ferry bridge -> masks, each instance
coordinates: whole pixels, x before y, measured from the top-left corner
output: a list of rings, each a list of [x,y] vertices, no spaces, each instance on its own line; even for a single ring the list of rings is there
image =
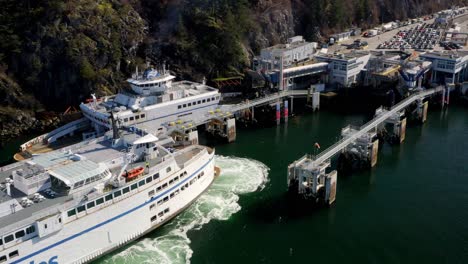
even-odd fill
[[[349,154],[348,157],[364,160],[364,164],[368,166],[374,166],[377,161],[378,141],[377,136],[377,132],[389,127],[391,128],[388,132],[393,133],[399,142],[403,142],[406,126],[406,119],[402,111],[411,104],[417,102],[418,106],[418,113],[423,123],[425,121],[427,112],[427,102],[422,102],[425,97],[438,93],[443,92],[443,96],[442,103],[446,102],[444,98],[447,90],[443,87],[436,87],[438,88],[428,89],[415,93],[392,107],[389,111],[382,108],[377,109],[375,117],[364,125],[358,128],[353,128],[349,126],[343,129],[341,134],[342,139],[315,156],[305,155],[288,166],[288,185],[294,192],[307,197],[325,201],[325,203],[330,204],[335,200],[337,171],[333,171],[327,174],[326,170],[331,164],[330,159],[338,153]],[[383,124],[389,125],[384,128]]]
[[[247,100],[238,104],[222,105],[214,111],[211,111],[203,115],[197,116],[193,119],[188,121],[175,120],[162,125],[166,128],[168,134],[175,138],[177,142],[181,142],[185,145],[194,144],[198,144],[198,137],[196,131],[197,126],[205,125],[207,131],[225,138],[230,142],[234,141],[236,137],[235,119],[235,115],[239,116],[242,112],[246,110],[250,111],[252,119],[254,115],[254,107],[262,105],[275,103],[277,106],[277,122],[280,118],[279,114],[281,101],[285,98],[291,98],[291,112],[293,108],[293,97],[304,97],[309,95],[319,99],[319,93],[308,91],[310,90],[287,90],[276,93],[267,95],[263,97],[252,100]],[[149,131],[153,131],[150,123],[147,128],[144,123],[138,125],[138,129]],[[287,102],[285,100],[284,109],[285,117],[287,120],[287,114],[289,110]]]

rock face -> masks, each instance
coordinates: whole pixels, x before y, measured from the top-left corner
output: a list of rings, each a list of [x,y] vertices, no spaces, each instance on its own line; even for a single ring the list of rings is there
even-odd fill
[[[254,22],[258,30],[249,32],[247,37],[251,46],[249,48],[256,53],[262,48],[276,44],[285,42],[290,37],[295,35],[294,29],[295,27],[293,12],[290,1],[278,0],[259,0],[255,8]]]
[[[380,0],[167,0],[160,1],[146,0],[73,0],[26,1],[3,0],[0,12],[0,98],[0,134],[7,135],[48,126],[43,124],[33,125],[38,121],[33,119],[37,110],[42,109],[60,112],[72,105],[76,106],[92,93],[103,95],[115,93],[138,65],[142,66],[148,61],[156,64],[164,62],[181,78],[201,80],[204,75],[209,79],[241,75],[244,68],[250,66],[250,59],[262,48],[283,42],[289,37],[300,34],[308,40],[318,41],[324,35],[352,25],[371,26],[383,20],[403,19],[437,11],[455,5],[466,5],[468,0],[406,0],[402,1]],[[12,130],[12,126],[22,127],[20,131]]]

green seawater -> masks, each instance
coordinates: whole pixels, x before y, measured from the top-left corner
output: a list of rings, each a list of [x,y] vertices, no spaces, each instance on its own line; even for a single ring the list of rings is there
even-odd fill
[[[229,144],[216,144],[216,165],[222,168],[222,173],[210,189],[185,211],[166,225],[143,238],[94,262],[97,263],[306,263],[468,263],[468,108],[452,105],[443,113],[438,107],[430,107],[427,122],[421,125],[408,125],[405,142],[399,146],[382,145],[376,167],[346,176],[338,176],[337,201],[329,208],[304,208],[299,210],[285,198],[287,165],[307,152],[312,154],[314,142],[318,142],[324,150],[336,140],[341,128],[349,124],[361,125],[372,116],[361,114],[338,114],[325,111],[292,118],[286,126],[257,129],[238,129],[236,142]],[[202,144],[213,145],[202,136]]]

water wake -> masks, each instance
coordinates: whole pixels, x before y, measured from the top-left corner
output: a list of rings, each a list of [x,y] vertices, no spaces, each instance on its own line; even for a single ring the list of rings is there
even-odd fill
[[[239,195],[252,192],[263,189],[268,180],[268,167],[262,163],[251,159],[232,157],[216,156],[215,165],[221,168],[221,175],[215,181],[211,187],[191,206],[169,223],[156,232],[154,237],[145,238],[131,245],[119,253],[107,257],[101,262],[106,263],[159,263],[163,264],[176,263],[189,263],[193,252],[190,247],[190,240],[187,235],[188,230],[198,230],[205,224],[214,219],[219,220],[227,220],[232,215],[242,209],[238,203]]]

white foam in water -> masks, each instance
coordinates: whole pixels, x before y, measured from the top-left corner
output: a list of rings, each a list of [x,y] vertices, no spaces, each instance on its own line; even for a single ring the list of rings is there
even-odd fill
[[[251,159],[232,157],[216,156],[215,163],[221,170],[221,174],[207,191],[191,206],[173,220],[159,230],[157,238],[145,238],[133,244],[123,251],[119,253],[105,258],[104,263],[159,263],[163,264],[176,263],[189,263],[193,252],[190,247],[190,240],[187,235],[188,230],[198,230],[205,224],[214,219],[219,220],[227,220],[235,213],[239,211],[241,207],[238,203],[239,197],[238,195],[252,192],[263,189],[268,180],[268,167],[262,163]]]

